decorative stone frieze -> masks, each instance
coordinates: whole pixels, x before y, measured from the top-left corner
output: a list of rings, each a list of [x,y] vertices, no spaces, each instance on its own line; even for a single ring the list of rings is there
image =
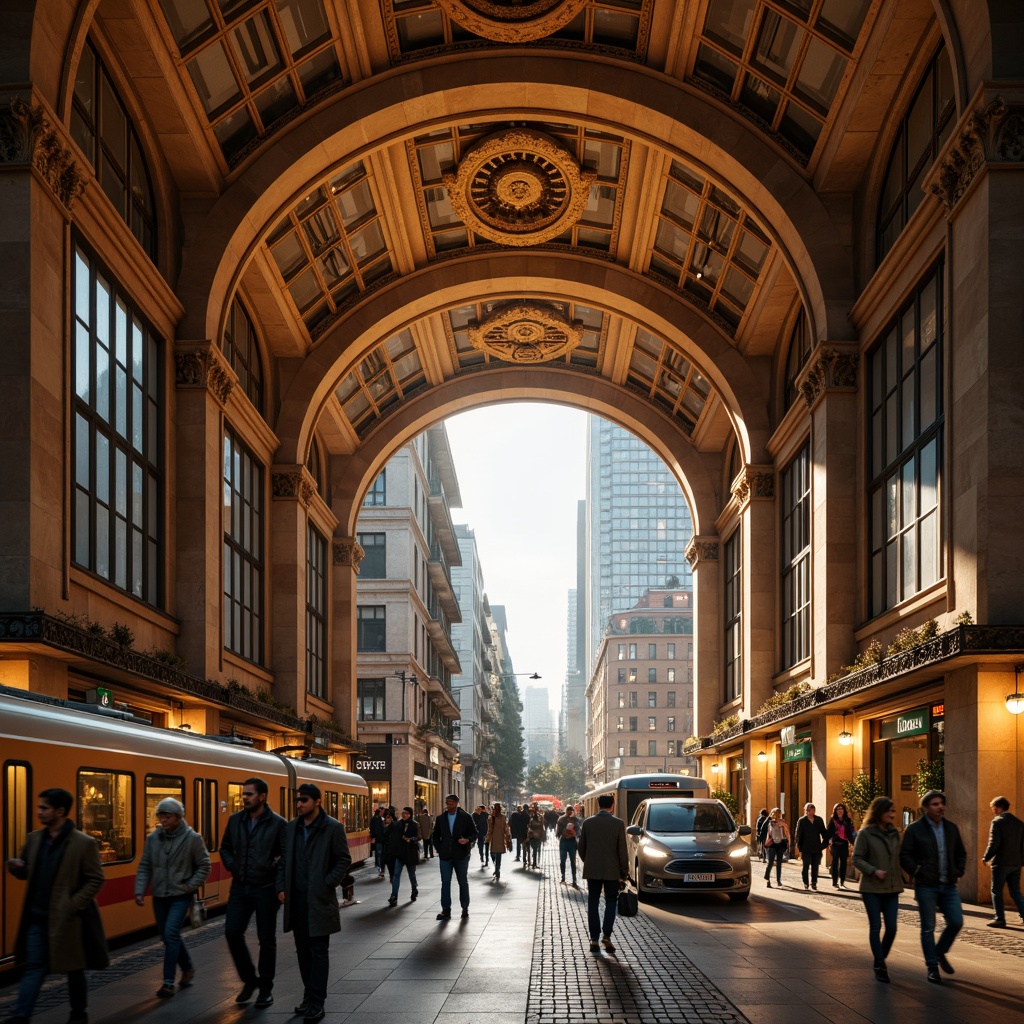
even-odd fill
[[[271,476],[272,498],[277,499],[297,499],[308,509],[317,489],[314,481],[306,468],[301,466],[291,466],[287,467],[275,467],[272,471]]]
[[[7,110],[0,110],[0,163],[32,166],[38,171],[62,206],[69,211],[86,186],[86,177],[79,169],[70,149],[53,129],[49,118],[40,105],[32,107],[21,98],[12,98]]]
[[[350,566],[358,575],[360,565],[365,553],[364,550],[355,538],[335,538],[333,542],[333,564],[338,565]]]
[[[741,507],[754,499],[774,499],[774,487],[775,477],[774,468],[770,466],[760,466],[746,465],[737,476],[733,482],[731,490]]]
[[[180,390],[208,390],[223,407],[226,403],[237,381],[234,371],[225,363],[218,348],[210,342],[197,344],[177,345],[174,352],[175,366],[175,385]]]
[[[597,172],[582,170],[575,157],[550,135],[526,128],[509,128],[486,137],[464,155],[455,173],[442,176],[455,214],[473,231],[493,241],[516,246],[539,244],[560,234],[580,220]]]
[[[685,551],[685,558],[692,569],[697,568],[700,563],[706,561],[719,561],[719,542],[717,538],[694,536],[690,541]]]
[[[945,152],[929,190],[942,201],[947,210],[952,210],[963,196],[982,167],[988,163],[1018,163],[1024,161],[1024,106],[1007,104],[1002,97],[997,96],[981,109],[974,109],[966,114],[954,136],[955,141]]]
[[[831,389],[855,389],[857,382],[858,358],[857,352],[852,349],[847,350],[829,346],[820,349],[817,358],[813,358],[805,369],[798,384],[798,389],[809,409],[813,407],[822,394]]]
[[[526,42],[547,37],[567,25],[586,5],[587,0],[485,0],[436,0],[437,4],[455,22],[463,28],[489,40],[512,43]]]
[[[541,363],[563,356],[577,347],[582,340],[584,325],[580,320],[571,321],[555,308],[537,304],[515,304],[494,311],[480,323],[472,322],[468,329],[469,339],[474,348],[508,362],[519,363]]]

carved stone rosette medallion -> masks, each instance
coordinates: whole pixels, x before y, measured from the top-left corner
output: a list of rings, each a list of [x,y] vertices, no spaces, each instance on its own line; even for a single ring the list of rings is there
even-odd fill
[[[364,550],[355,538],[335,538],[333,545],[333,564],[350,566],[358,576],[360,564],[365,554]]]
[[[775,475],[772,467],[746,465],[733,482],[731,490],[741,507],[754,499],[770,499],[774,497],[774,489]]]
[[[713,539],[705,537],[693,536],[685,551],[685,557],[692,570],[697,568],[699,563],[707,561],[719,561],[719,542],[717,538]]]
[[[558,235],[580,220],[597,173],[582,170],[574,156],[547,134],[523,128],[513,128],[488,136],[465,154],[455,173],[442,176],[454,212],[473,231],[493,241],[518,246],[538,244]]]
[[[177,346],[174,354],[176,387],[181,390],[208,390],[222,406],[225,405],[236,383],[235,373],[227,367],[215,346],[208,344]]]
[[[541,363],[563,356],[577,347],[583,338],[583,321],[570,321],[556,309],[534,304],[516,304],[495,311],[480,323],[471,323],[467,329],[472,346],[506,362],[525,364]]]
[[[563,28],[585,7],[587,0],[485,0],[436,0],[437,4],[458,25],[484,38],[500,42],[518,43],[541,39]]]

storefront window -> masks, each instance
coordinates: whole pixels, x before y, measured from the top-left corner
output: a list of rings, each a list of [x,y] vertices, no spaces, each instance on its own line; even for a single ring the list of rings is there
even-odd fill
[[[941,702],[913,708],[873,723],[874,749],[873,753],[874,769],[884,788],[896,803],[898,827],[904,828],[919,816],[920,806],[917,777],[921,761],[931,761],[942,755],[944,750],[944,707]]]

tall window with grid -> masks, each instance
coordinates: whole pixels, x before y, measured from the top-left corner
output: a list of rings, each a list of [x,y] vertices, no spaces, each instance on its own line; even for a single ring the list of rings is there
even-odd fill
[[[742,664],[743,645],[742,630],[742,573],[741,532],[738,528],[723,544],[724,602],[725,687],[724,700],[729,701],[741,696],[743,679]]]
[[[327,600],[327,541],[313,525],[307,524],[306,607],[306,686],[309,693],[321,699],[327,699],[326,672],[327,640],[326,616]]]
[[[363,501],[364,506],[386,506],[386,470],[382,470],[366,494]]]
[[[258,412],[263,413],[263,374],[258,343],[253,322],[237,296],[233,300],[223,335],[221,347],[225,357],[238,376],[240,386]]]
[[[941,547],[940,499],[943,432],[942,368],[943,324],[943,265],[941,261],[928,275],[868,356],[870,439],[870,597],[873,616],[895,606],[940,580],[944,571]]]
[[[253,662],[261,663],[263,655],[263,556],[263,523],[264,519],[263,468],[253,454],[228,427],[224,435],[224,591],[223,628],[225,648]]]
[[[810,535],[810,443],[808,440],[780,476],[781,504],[781,582],[782,626],[781,649],[783,670],[795,665],[810,655],[811,578]]]
[[[72,267],[74,415],[72,442],[74,464],[73,561],[134,596],[156,606],[160,601],[162,545],[161,514],[163,463],[159,342],[119,284],[80,241],[75,241]]]

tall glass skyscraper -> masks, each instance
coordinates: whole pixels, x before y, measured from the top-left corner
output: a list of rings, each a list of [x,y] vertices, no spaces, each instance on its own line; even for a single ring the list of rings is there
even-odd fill
[[[693,532],[690,512],[677,481],[656,453],[627,431],[597,416],[588,417],[587,528],[586,532],[587,610],[586,679],[592,676],[597,651],[611,614],[632,608],[649,589],[665,588],[667,579],[678,578],[672,585],[692,590],[691,571],[684,554]]]

